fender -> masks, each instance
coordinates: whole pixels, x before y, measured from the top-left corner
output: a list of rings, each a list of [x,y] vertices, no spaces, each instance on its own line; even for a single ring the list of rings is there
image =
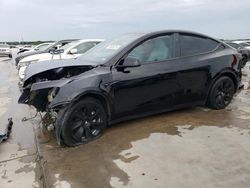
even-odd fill
[[[112,101],[110,97],[110,96],[107,95],[107,92],[101,90],[93,89],[91,90],[87,90],[83,92],[80,93],[73,98],[69,101],[53,102],[49,104],[49,109],[54,109],[59,107],[63,105],[69,104],[73,104],[78,101],[85,97],[91,97],[96,98],[102,102],[106,109],[108,113],[110,119],[110,117],[113,110],[114,110]]]
[[[77,101],[81,100],[83,98],[88,97],[92,97],[97,99],[101,101],[107,111],[108,115],[109,120],[110,119],[112,111],[113,111],[113,104],[111,99],[105,91],[97,90],[91,90],[93,91],[88,91],[80,94],[73,99],[72,102],[75,103]]]
[[[213,77],[213,82],[215,81],[220,77],[226,75],[230,77],[234,82],[236,86],[236,90],[240,84],[241,79],[241,75],[240,72],[237,72],[233,69],[231,69],[227,68],[229,69],[224,69]]]
[[[103,87],[103,83],[106,83],[110,81],[111,77],[109,68],[107,70],[99,72],[98,70],[92,70],[87,73],[85,73],[85,76],[82,76],[78,79],[73,80],[60,87],[55,97],[48,107],[53,109],[63,104],[71,103],[71,102],[76,100],[80,98],[82,96],[88,94],[94,94],[98,95],[107,99],[107,95],[104,94],[108,92],[108,87]]]

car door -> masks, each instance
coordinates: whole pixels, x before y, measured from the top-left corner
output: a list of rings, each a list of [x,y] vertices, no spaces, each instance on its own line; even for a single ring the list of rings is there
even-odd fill
[[[209,80],[211,77],[211,64],[213,60],[213,56],[211,56],[212,52],[221,44],[216,41],[212,39],[197,35],[192,35],[183,33],[179,33],[178,41],[179,57],[177,62],[176,60],[176,65],[178,68],[178,76],[177,74],[178,86],[176,96],[177,105],[183,105],[191,103],[203,103],[206,98],[208,87]]]
[[[175,51],[174,34],[170,34],[162,36],[149,39],[131,50],[126,57],[132,57],[138,59],[141,64],[139,67],[128,67],[121,70],[115,66],[112,70],[113,83],[111,85],[114,101],[114,110],[117,117],[129,115],[136,115],[142,113],[157,111],[173,107],[175,99],[174,95],[176,91],[176,73],[173,59],[175,55]]]

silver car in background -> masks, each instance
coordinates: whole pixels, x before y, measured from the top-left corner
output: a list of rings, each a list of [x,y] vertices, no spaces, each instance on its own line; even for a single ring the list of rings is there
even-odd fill
[[[12,58],[12,53],[9,45],[7,44],[0,44],[0,56],[9,56],[7,57]]]

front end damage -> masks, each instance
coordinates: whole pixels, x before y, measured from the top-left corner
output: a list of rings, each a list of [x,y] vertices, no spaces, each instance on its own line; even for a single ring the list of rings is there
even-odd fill
[[[68,83],[70,83],[77,79],[77,76],[94,68],[93,66],[74,66],[72,67],[66,67],[54,69],[40,73],[34,75],[25,80],[23,86],[22,93],[17,103],[33,106],[42,116],[42,125],[46,127],[49,130],[53,130],[57,119],[57,114],[60,109],[65,105],[60,103],[55,105],[52,108],[50,105],[53,101],[59,91],[61,87],[65,86]]]
[[[39,112],[43,112],[48,111],[48,105],[51,103],[61,87],[68,83],[73,81],[76,77],[76,76],[92,69],[94,67],[90,66],[76,66],[72,67],[67,67],[54,69],[40,73],[37,74],[32,76],[26,80],[24,81],[22,94],[21,95],[17,103],[31,105],[35,107]]]

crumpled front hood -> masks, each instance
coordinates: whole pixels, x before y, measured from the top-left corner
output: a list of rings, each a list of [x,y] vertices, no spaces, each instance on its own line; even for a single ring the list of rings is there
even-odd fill
[[[24,62],[35,61],[36,61],[51,60],[53,56],[51,55],[53,54],[47,53],[40,53],[42,54],[37,54],[28,56],[24,58],[21,60],[20,59],[20,64]]]
[[[19,61],[24,58],[29,56],[43,53],[46,53],[46,51],[42,50],[44,51],[34,51],[23,53],[17,56],[16,59],[17,60]]]
[[[65,60],[52,60],[39,62],[32,64],[30,64],[26,70],[24,81],[28,80],[28,79],[37,74],[50,70],[58,68],[69,67],[86,66],[95,66],[97,65],[93,63],[89,63],[83,62],[78,59],[69,59]]]

